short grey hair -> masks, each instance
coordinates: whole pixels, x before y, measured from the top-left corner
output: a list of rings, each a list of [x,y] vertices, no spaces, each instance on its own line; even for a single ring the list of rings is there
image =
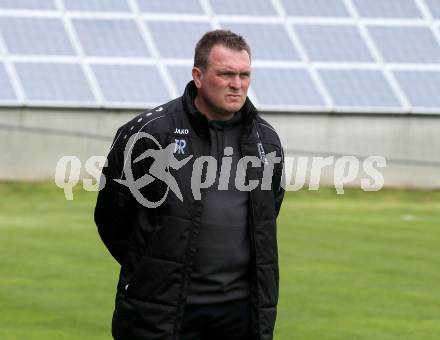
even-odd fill
[[[202,69],[206,69],[208,62],[208,57],[211,50],[215,45],[222,45],[230,49],[240,51],[245,50],[251,58],[251,53],[249,45],[243,37],[229,30],[216,29],[216,30],[206,32],[198,42],[195,47],[194,66]]]

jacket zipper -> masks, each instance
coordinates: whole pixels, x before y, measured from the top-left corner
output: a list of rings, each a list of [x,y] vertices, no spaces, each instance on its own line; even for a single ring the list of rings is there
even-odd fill
[[[256,340],[260,339],[260,333],[259,326],[260,326],[258,306],[258,283],[257,260],[257,254],[255,236],[254,208],[252,196],[252,192],[249,192],[250,219],[249,224],[249,228],[250,240],[252,245],[253,259],[254,263],[253,265],[255,273],[255,277],[256,281],[255,288],[256,293],[255,296],[256,301],[255,302],[256,314],[257,336],[258,337]],[[240,154],[243,158],[243,151],[241,140],[240,141]],[[257,135],[258,139],[260,138],[254,121],[254,125]],[[252,282],[249,283],[252,285]]]
[[[182,328],[182,324],[184,312],[186,305],[186,297],[188,296],[184,296],[183,292],[185,289],[187,294],[188,290],[188,286],[190,283],[190,274],[188,277],[187,286],[185,287],[184,288],[185,284],[182,284],[181,290],[178,303],[176,317],[176,322],[174,326],[173,335],[173,340],[178,340],[177,335],[181,333]],[[204,188],[202,188],[200,192],[201,196],[199,204],[201,204],[203,209],[203,204]],[[210,150],[211,141],[209,139],[208,147],[207,145],[207,150],[211,151]],[[180,324],[177,328],[177,324],[180,320]],[[206,153],[204,149],[203,155],[205,153]]]

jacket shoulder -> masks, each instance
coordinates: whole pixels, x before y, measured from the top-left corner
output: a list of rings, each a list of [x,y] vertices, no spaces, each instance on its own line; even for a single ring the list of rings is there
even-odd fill
[[[166,103],[151,109],[145,110],[126,123],[119,127],[118,132],[122,137],[122,139],[129,139],[134,134],[141,132],[146,132],[152,134],[162,133],[168,131],[171,123],[173,120],[175,115],[181,115],[184,111],[182,103],[182,98],[179,97]]]
[[[277,132],[274,127],[265,120],[258,115],[256,118],[256,121],[257,129],[259,133],[261,138],[267,143],[273,144],[281,148],[281,141]]]

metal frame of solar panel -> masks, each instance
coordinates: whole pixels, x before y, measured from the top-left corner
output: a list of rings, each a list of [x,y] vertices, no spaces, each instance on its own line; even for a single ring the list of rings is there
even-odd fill
[[[107,0],[0,0],[0,106],[51,106],[58,107],[137,108],[152,107],[180,95],[186,82],[190,80],[194,45],[204,31],[216,28],[229,28],[244,35],[253,50],[253,79],[249,95],[259,108],[264,111],[402,113],[440,113],[438,90],[440,82],[440,2],[436,0],[249,0],[237,2],[230,0]]]

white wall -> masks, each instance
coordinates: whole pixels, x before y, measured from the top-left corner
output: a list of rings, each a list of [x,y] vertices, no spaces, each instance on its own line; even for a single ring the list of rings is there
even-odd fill
[[[412,116],[381,116],[313,115],[271,115],[266,117],[277,130],[284,145],[285,153],[292,156],[307,155],[314,156],[319,155],[323,156],[334,155],[336,159],[344,155],[355,155],[362,161],[366,157],[376,155],[383,156],[387,161],[387,168],[380,169],[383,174],[386,186],[425,188],[440,188],[440,117]],[[321,181],[326,184],[333,184],[333,171],[327,171]],[[354,184],[359,183],[359,179],[365,178],[365,174],[360,174]]]
[[[297,114],[280,115],[268,114],[263,116],[273,125],[280,135],[287,156],[324,156],[335,155],[335,160],[344,155],[364,156],[381,155],[387,159],[387,168],[381,170],[385,179],[385,186],[394,186],[428,188],[440,188],[440,117],[404,116],[364,116]],[[84,163],[91,155],[106,155],[117,128],[140,112],[125,111],[115,112],[104,111],[24,109],[0,109],[0,180],[44,180],[53,178],[57,161],[64,155],[75,155]],[[330,166],[323,172],[322,183],[328,185],[333,184],[333,174]],[[360,173],[359,178],[351,184],[356,186],[364,174]]]

